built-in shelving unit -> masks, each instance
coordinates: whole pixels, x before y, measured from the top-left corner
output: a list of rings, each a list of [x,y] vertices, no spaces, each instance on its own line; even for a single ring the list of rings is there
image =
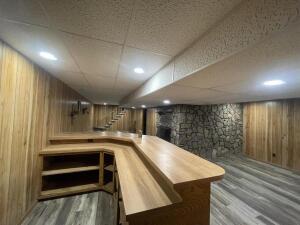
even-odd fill
[[[45,171],[42,172],[42,176],[46,176],[60,174],[73,173],[78,172],[82,172],[95,170],[99,170],[99,166],[86,166],[84,167],[79,167],[71,168],[61,169]]]
[[[116,204],[117,212],[116,223],[114,224],[121,225],[128,225],[128,221],[127,223],[126,220],[124,204],[122,197],[122,194],[119,181],[118,173],[119,172],[115,171],[115,176],[114,174],[115,179],[114,186],[115,189],[114,189]]]
[[[103,152],[103,188],[104,190],[109,192],[112,193],[114,192],[114,175],[115,161],[114,154],[107,152]]]
[[[91,184],[81,185],[69,187],[56,189],[44,191],[41,192],[41,195],[39,199],[43,199],[55,197],[63,196],[80,193],[85,192],[95,191],[100,189],[100,188],[99,184],[95,183],[96,184]]]
[[[44,199],[49,198],[63,196],[85,192],[100,190],[104,190],[110,193],[114,193],[114,188],[115,158],[113,153],[100,151],[96,153],[70,153],[62,155],[43,155],[43,169],[41,173],[42,183],[40,199]]]

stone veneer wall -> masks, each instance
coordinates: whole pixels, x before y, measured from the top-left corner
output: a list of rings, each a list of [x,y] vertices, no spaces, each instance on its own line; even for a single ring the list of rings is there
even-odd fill
[[[185,149],[201,156],[209,159],[228,154],[233,154],[242,152],[243,136],[243,109],[241,104],[221,104],[219,105],[206,105],[202,106],[190,105],[177,105],[166,107],[162,107],[158,108],[157,122],[157,126],[161,125],[166,126],[171,128],[171,142]]]

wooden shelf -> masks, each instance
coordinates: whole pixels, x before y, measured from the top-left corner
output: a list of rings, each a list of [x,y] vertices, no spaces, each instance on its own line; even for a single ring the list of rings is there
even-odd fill
[[[40,195],[39,199],[44,199],[54,197],[64,196],[67,195],[74,194],[91,191],[99,190],[100,188],[99,184],[95,184],[90,184],[74,186],[70,187],[55,189],[44,191],[41,192],[41,197]]]
[[[67,168],[65,169],[50,170],[44,171],[42,172],[42,176],[47,176],[52,175],[63,174],[79,172],[90,171],[95,170],[99,170],[99,166],[86,166],[84,167]]]
[[[110,182],[106,184],[103,186],[103,189],[109,192],[113,192],[113,182]]]
[[[105,170],[113,172],[114,170],[114,166],[113,165],[109,165],[104,168]]]

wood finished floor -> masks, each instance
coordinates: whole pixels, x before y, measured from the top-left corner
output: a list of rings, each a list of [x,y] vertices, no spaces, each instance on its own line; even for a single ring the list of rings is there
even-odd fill
[[[234,156],[232,157],[219,159],[217,163],[225,168],[226,172],[226,176],[222,181],[216,182],[212,185],[211,204],[211,225],[225,225],[229,224],[244,225],[260,224],[265,225],[300,225],[300,175],[293,172],[255,161],[247,158]],[[115,212],[112,196],[104,192],[87,194],[47,201],[39,202],[32,212],[31,212],[21,225],[113,225]]]

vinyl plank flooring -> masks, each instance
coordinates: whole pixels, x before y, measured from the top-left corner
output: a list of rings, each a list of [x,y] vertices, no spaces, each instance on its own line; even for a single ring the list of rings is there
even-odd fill
[[[240,156],[230,156],[226,158],[220,158],[214,162],[225,168],[226,174],[223,180],[212,183],[211,198],[211,225],[300,225],[300,174],[287,170]],[[105,192],[96,192],[86,194],[46,201],[39,202],[29,215],[25,219],[22,225],[113,225],[115,220],[116,210],[114,205],[113,196]]]

